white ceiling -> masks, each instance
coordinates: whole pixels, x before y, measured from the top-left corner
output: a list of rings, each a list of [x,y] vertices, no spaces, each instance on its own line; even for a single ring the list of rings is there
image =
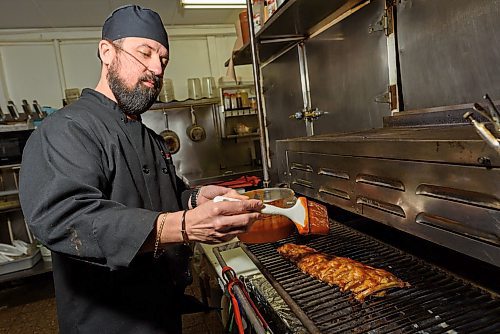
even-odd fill
[[[0,29],[47,28],[101,27],[108,15],[117,7],[132,3],[155,10],[160,14],[165,25],[230,24],[236,22],[240,9],[183,9],[179,0],[55,0],[0,0]]]

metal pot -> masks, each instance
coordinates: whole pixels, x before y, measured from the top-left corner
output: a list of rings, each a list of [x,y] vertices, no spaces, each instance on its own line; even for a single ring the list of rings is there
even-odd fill
[[[295,224],[291,220],[284,216],[278,215],[263,215],[262,218],[254,222],[247,232],[238,235],[238,238],[245,243],[259,243],[274,242],[282,239],[292,234],[295,228]],[[243,194],[252,199],[258,199],[267,204],[285,208],[293,206],[296,200],[293,190],[286,188],[265,188],[247,192]]]
[[[192,124],[186,129],[186,133],[187,135],[192,141],[197,142],[203,141],[206,137],[206,133],[205,129],[201,126],[197,124],[196,119],[194,112],[194,110],[191,106],[191,111],[190,109],[191,114]]]
[[[160,133],[160,137],[161,135],[168,149],[170,154],[174,154],[178,152],[180,149],[180,141],[179,137],[174,131],[170,130],[169,131],[168,122],[168,117],[166,112],[164,112],[165,120],[165,125],[166,129],[161,132]]]

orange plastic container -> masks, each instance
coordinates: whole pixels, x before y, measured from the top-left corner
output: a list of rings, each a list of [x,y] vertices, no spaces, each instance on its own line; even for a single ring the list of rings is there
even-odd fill
[[[239,240],[246,243],[261,243],[274,242],[282,239],[292,234],[295,228],[295,224],[291,220],[284,216],[278,215],[264,215],[264,217],[254,222],[254,223],[246,233],[238,235]],[[286,208],[294,205],[296,200],[293,190],[286,188],[264,188],[250,191],[243,194],[253,199],[257,199],[261,200],[266,204],[274,205],[274,206]]]
[[[249,42],[250,40],[248,20],[248,14],[246,10],[244,11],[242,11],[239,15],[240,26],[242,35],[242,40],[243,44],[245,44]]]

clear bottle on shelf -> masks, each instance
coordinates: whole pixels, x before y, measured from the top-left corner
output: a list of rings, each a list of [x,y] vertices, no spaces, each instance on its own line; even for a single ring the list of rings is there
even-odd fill
[[[261,28],[264,22],[263,20],[264,18],[264,0],[253,0],[253,21],[255,33],[257,33]]]
[[[231,101],[231,97],[229,93],[223,93],[224,109],[227,111],[232,109]]]
[[[267,0],[266,12],[267,16],[266,21],[270,18],[277,9],[277,1],[275,0]]]
[[[235,109],[239,108],[237,106],[237,98],[235,93],[231,93],[230,96],[231,105],[231,109]]]

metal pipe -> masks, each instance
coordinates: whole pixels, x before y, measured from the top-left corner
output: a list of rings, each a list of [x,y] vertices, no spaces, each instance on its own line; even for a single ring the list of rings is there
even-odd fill
[[[270,183],[268,167],[268,155],[266,141],[266,125],[263,111],[262,98],[261,94],[262,90],[260,79],[260,71],[259,62],[260,62],[258,54],[257,43],[255,36],[255,31],[253,23],[253,9],[251,0],[247,0],[247,7],[249,30],[252,61],[252,66],[254,81],[256,92],[256,98],[260,135],[259,137],[260,141],[261,155],[263,174],[263,181],[264,187],[268,187]]]
[[[259,334],[266,334],[268,333],[264,327],[255,313],[253,309],[242,290],[238,285],[234,285],[233,290],[239,303],[255,331]],[[214,247],[213,252],[215,256],[222,268],[226,267],[227,265],[220,252],[218,247]],[[223,273],[229,281],[235,278],[234,272],[230,270]],[[239,243],[236,244],[239,245]]]
[[[304,114],[308,112],[312,109],[311,103],[310,90],[309,77],[308,73],[306,52],[304,42],[298,44],[298,52],[300,75],[302,92],[303,100],[303,112]],[[313,119],[309,117],[304,117],[306,129],[306,136],[314,136],[314,128]]]
[[[61,51],[60,46],[60,41],[54,38],[53,43],[54,51],[56,58],[57,69],[60,82],[60,85],[62,97],[64,99],[66,98],[65,93],[66,88],[67,88],[66,84],[64,68],[63,64]]]
[[[480,137],[494,150],[500,155],[500,143],[498,139],[488,130],[484,124],[477,121],[473,118],[472,113],[473,112],[468,112],[463,115],[464,119],[468,119],[472,123]]]

